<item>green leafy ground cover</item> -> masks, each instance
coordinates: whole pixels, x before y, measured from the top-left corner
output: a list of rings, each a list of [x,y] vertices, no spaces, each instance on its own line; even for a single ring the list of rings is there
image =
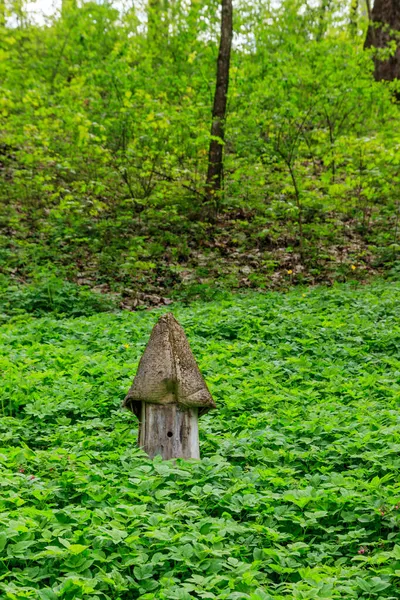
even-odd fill
[[[173,309],[183,325],[219,408],[201,419],[201,462],[149,460],[135,445],[136,419],[119,408],[153,324],[161,311],[134,313],[123,312],[64,319],[48,316],[37,319],[22,314],[1,327],[1,369],[0,528],[0,597],[9,599],[66,600],[184,600],[192,598],[266,600],[320,598],[399,599],[400,563],[400,418],[399,414],[400,384],[400,284],[377,283],[369,287],[337,286],[331,289],[295,290],[287,294],[253,294]]]

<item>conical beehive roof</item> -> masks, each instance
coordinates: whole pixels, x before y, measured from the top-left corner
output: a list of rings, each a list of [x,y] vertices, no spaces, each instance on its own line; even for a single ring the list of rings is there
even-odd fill
[[[185,407],[198,407],[200,415],[215,407],[214,401],[200,372],[183,329],[170,312],[160,317],[153,329],[148,343],[140,361],[137,372],[132,385],[123,403],[127,407],[139,416],[141,402],[157,404],[169,404],[176,403]]]

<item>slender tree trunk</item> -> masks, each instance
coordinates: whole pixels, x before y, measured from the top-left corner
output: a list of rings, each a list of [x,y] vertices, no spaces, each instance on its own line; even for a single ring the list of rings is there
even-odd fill
[[[168,8],[169,10],[168,0],[148,0],[147,11],[147,32],[148,40],[158,51],[162,52],[162,46],[167,42],[168,36]]]
[[[5,0],[0,0],[0,26],[4,26],[6,22],[6,15]]]
[[[153,42],[156,36],[159,22],[159,14],[160,10],[159,5],[159,0],[148,0],[147,11],[147,38],[150,43]]]
[[[326,32],[327,26],[327,13],[330,8],[331,0],[322,0],[319,10],[318,28],[317,33],[317,41],[320,41],[324,36]]]
[[[358,30],[358,16],[359,4],[359,0],[352,0],[350,10],[350,24],[349,22],[350,33],[352,37],[356,37]]]
[[[223,147],[225,131],[225,125],[227,97],[229,82],[229,72],[233,30],[233,13],[232,0],[222,0],[221,5],[221,33],[217,67],[216,85],[212,115],[211,137],[209,149],[207,178],[206,179],[206,195],[210,205],[213,200],[217,209],[222,186],[223,172]]]
[[[370,0],[365,0],[366,2],[366,6],[369,23],[370,22],[372,21],[372,13],[371,4]]]
[[[396,47],[395,53],[386,60],[380,60],[376,57],[374,58],[375,68],[374,76],[376,80],[389,80],[400,79],[400,0],[375,0],[372,12],[368,0],[367,7],[370,21],[365,42],[365,48],[373,47],[378,48],[388,48],[391,43],[395,41]]]

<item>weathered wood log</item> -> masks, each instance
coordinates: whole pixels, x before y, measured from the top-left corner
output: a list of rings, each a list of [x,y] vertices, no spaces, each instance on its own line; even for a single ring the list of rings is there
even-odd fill
[[[132,385],[123,403],[129,409],[139,418],[139,446],[143,448],[151,458],[160,454],[163,459],[180,458],[199,458],[198,417],[216,406],[200,372],[184,332],[171,313],[162,316],[154,327],[144,353],[141,359]]]
[[[161,455],[163,459],[170,459],[179,457],[187,459],[192,458],[200,458],[198,430],[198,408],[181,408],[176,404],[162,405],[143,403],[140,421],[139,444],[151,458],[157,455]]]

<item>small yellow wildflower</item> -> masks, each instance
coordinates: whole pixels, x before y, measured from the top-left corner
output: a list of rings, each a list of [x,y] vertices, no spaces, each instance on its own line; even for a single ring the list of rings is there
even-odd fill
[[[124,347],[127,349],[130,347],[129,344],[124,344]]]
[[[356,270],[356,266],[355,265],[351,265],[351,268],[353,271]]]
[[[293,270],[289,269],[291,270],[287,270],[287,274],[290,275],[293,273]]]
[[[306,295],[304,292],[302,295],[303,298],[307,296]]]

